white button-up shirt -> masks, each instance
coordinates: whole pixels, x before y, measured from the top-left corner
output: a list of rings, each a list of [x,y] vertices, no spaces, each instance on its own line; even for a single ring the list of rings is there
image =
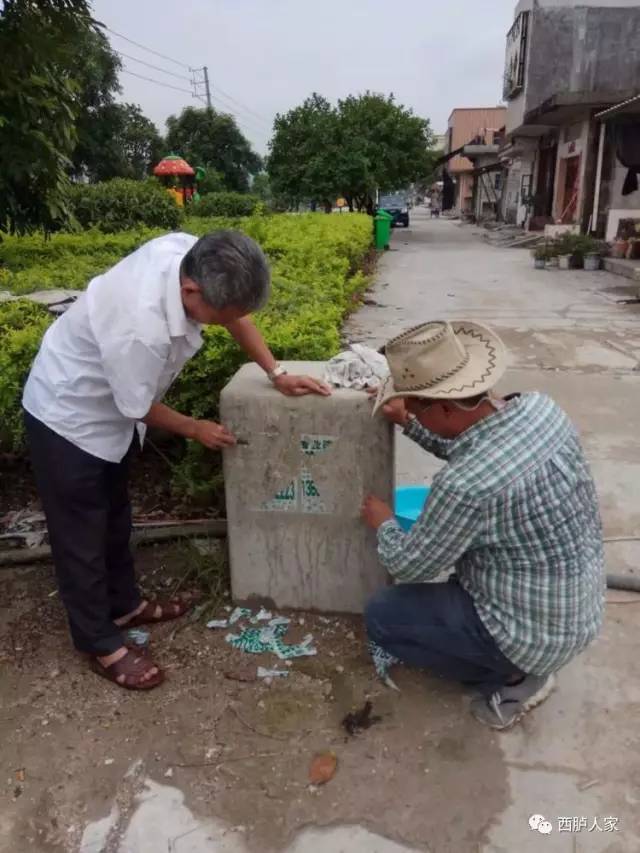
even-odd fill
[[[131,444],[136,422],[146,416],[152,404],[161,399],[188,359],[196,353],[202,344],[200,327],[186,316],[181,297],[179,272],[181,260],[198,238],[184,233],[174,233],[148,242],[105,273],[92,279],[86,291],[48,330],[44,337],[24,390],[23,403],[25,409],[55,432],[90,454],[110,462],[120,462]]]

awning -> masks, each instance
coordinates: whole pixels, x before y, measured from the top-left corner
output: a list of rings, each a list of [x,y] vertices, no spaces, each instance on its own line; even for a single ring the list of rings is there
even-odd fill
[[[583,120],[589,117],[592,110],[599,110],[600,114],[611,110],[618,109],[625,100],[633,101],[638,93],[634,88],[616,93],[598,90],[592,91],[558,93],[550,97],[537,107],[525,113],[523,121],[524,125],[545,125],[557,127]]]
[[[464,146],[463,151],[464,155],[469,159],[473,159],[474,157],[496,155],[498,154],[499,148],[499,144],[492,144],[490,145],[469,143]]]
[[[479,175],[487,173],[501,171],[503,168],[503,164],[499,162],[496,162],[474,169],[471,174],[475,175]]]
[[[436,165],[441,165],[457,155],[461,154],[465,146],[464,145],[442,156],[436,160]]]
[[[603,121],[616,115],[622,113],[631,113],[640,114],[640,93],[600,112],[595,114],[594,118],[600,121]]]

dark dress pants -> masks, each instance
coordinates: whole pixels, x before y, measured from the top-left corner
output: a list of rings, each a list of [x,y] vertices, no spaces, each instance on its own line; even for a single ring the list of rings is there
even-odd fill
[[[131,450],[120,463],[106,462],[82,450],[53,431],[25,411],[25,424],[36,483],[46,517],[54,564],[61,598],[66,609],[73,641],[78,650],[95,655],[109,655],[123,645],[122,633],[113,621],[137,608],[142,600],[135,579],[133,559],[129,547],[131,528],[131,507],[128,494],[128,473]]]

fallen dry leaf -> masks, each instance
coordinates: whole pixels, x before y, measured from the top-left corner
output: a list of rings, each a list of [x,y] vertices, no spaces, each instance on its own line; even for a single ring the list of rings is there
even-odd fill
[[[15,771],[15,778],[17,782],[24,782],[25,780],[25,769],[21,768]]]
[[[229,680],[248,683],[257,681],[257,671],[255,665],[247,665],[245,666],[240,666],[234,669],[225,671],[224,673],[224,677]]]
[[[332,779],[337,768],[337,758],[335,754],[331,752],[327,752],[315,755],[309,769],[309,778],[311,783],[315,785],[321,785],[326,783]]]

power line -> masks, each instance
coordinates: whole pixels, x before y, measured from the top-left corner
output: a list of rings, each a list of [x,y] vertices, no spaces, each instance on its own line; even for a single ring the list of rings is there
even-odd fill
[[[189,65],[148,47],[104,25],[105,29],[113,35],[123,39],[137,47],[187,70],[191,72],[202,70],[195,69]],[[217,86],[212,86],[215,90],[246,113],[265,123],[266,127],[270,127],[269,120],[233,97]],[[191,83],[195,87],[198,81],[166,70],[116,50],[120,55],[160,72],[168,74]],[[186,91],[177,87],[149,78],[131,71],[127,70],[129,74],[159,85],[165,85],[180,91]],[[195,97],[199,97],[197,92],[191,92]],[[222,107],[228,108],[223,102]],[[220,100],[212,96],[216,100]]]
[[[200,97],[192,91],[158,80],[137,73],[123,67],[122,72],[151,83],[188,94],[194,97]],[[250,127],[239,120],[237,116],[233,116],[239,126],[251,132],[263,133],[263,130],[257,127]]]
[[[234,107],[236,111],[240,110],[248,116],[248,120],[257,121],[261,123],[265,128],[270,129],[270,124],[268,120],[259,116],[251,111],[247,108],[238,105]],[[223,103],[217,95],[220,91],[217,86],[212,86],[214,93],[212,97],[219,101],[228,109],[232,108]],[[234,99],[227,97],[227,100],[231,101],[236,104],[239,104]],[[223,94],[222,97],[226,97]]]
[[[265,128],[253,123],[252,120],[243,115],[239,116],[231,111],[232,109],[214,94],[210,95],[212,101],[216,102],[221,112],[232,115],[232,116],[240,126],[259,133],[263,133]],[[196,92],[195,92],[194,97],[204,101],[205,96]],[[194,85],[198,85],[197,80]]]
[[[115,52],[122,57],[141,64],[147,67],[174,77],[181,80],[184,80],[190,83],[193,82],[191,78],[167,70],[155,65],[148,63],[145,61],[120,51],[116,50]]]
[[[122,69],[123,72],[148,82],[154,83],[163,87],[173,89],[193,96],[193,92],[184,88],[175,86],[171,84],[141,75],[126,68]]]
[[[265,122],[269,125],[269,120],[265,117],[254,111],[231,96],[219,87],[219,86],[215,85],[212,87],[216,90],[229,100],[235,104],[240,107],[248,113]]]
[[[191,72],[191,67],[188,65],[145,46],[113,30],[109,27],[105,25],[105,29],[112,34],[138,47],[139,48],[184,68]]]
[[[264,133],[265,128],[257,126],[254,120],[243,115],[239,117],[237,114],[237,107],[234,112],[232,107],[222,101],[216,95],[211,93],[208,78],[208,69],[205,67],[201,69],[191,69],[195,72],[202,72],[203,78],[201,79],[194,78],[192,82],[194,87],[194,97],[204,102],[210,107],[212,100],[221,106],[225,113],[231,114],[239,126],[256,133]],[[205,95],[198,91],[198,87],[205,86]]]

